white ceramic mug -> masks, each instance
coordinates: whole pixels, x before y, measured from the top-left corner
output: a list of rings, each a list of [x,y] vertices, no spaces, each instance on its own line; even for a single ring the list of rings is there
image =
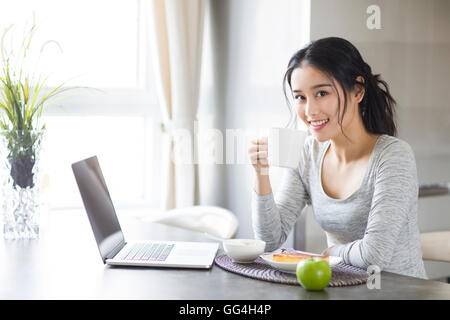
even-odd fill
[[[308,132],[296,129],[280,128],[271,128],[269,132],[268,143],[268,161],[270,166],[290,168],[297,168],[299,164],[302,149]]]

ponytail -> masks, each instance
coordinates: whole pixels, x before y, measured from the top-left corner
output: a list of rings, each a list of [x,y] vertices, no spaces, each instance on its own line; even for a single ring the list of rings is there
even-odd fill
[[[365,93],[360,105],[359,110],[364,126],[369,133],[376,134],[387,134],[391,136],[397,136],[397,131],[395,121],[395,109],[396,102],[390,93],[387,83],[381,79],[380,74],[373,75],[370,66],[365,62],[364,70],[366,74],[363,78],[365,79]]]

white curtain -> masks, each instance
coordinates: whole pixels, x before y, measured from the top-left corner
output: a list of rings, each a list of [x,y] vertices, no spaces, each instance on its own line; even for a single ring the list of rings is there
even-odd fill
[[[194,128],[198,106],[201,68],[201,61],[205,6],[205,0],[151,0],[148,7],[150,19],[149,23],[151,55],[159,99],[163,117],[162,129],[165,133],[162,150],[164,158],[162,171],[162,208],[169,209],[199,204],[198,171],[198,167],[196,163],[197,153],[194,141]]]

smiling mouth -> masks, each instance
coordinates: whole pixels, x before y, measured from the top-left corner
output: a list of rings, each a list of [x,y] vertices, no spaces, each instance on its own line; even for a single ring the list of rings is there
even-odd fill
[[[319,127],[329,122],[329,119],[322,119],[324,120],[319,120],[309,121],[309,124],[314,127]]]

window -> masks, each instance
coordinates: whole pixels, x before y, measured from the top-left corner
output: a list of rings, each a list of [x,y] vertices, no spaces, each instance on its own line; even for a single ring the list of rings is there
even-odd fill
[[[57,1],[53,0],[16,0],[4,2],[0,11],[0,21],[4,28],[14,23],[16,35],[20,38],[26,26],[30,27],[34,18],[37,29],[33,42],[33,61],[37,60],[42,45],[47,42],[38,63],[40,69],[51,75],[48,85],[57,85],[70,79],[70,85],[77,85],[99,87],[135,88],[138,84],[138,44],[139,32],[138,1],[112,0],[98,0],[94,1],[82,0]]]
[[[96,89],[79,89],[68,94],[59,102],[62,106],[52,106],[45,111],[43,119],[46,123],[47,133],[41,157],[41,169],[43,174],[44,200],[53,208],[78,207],[82,205],[71,167],[71,163],[97,154],[115,206],[146,205],[159,206],[159,175],[158,170],[160,163],[158,148],[160,114],[155,93],[152,89],[152,77],[148,54],[148,36],[144,28],[146,16],[140,9],[140,0],[68,0],[64,1],[46,0],[33,1],[27,0],[2,2],[0,10],[0,25],[2,30],[13,22],[16,34],[21,35],[27,22],[30,27],[34,11],[37,33],[33,41],[35,51],[30,52],[34,61],[38,61],[38,69],[50,77],[47,85],[51,87],[67,81],[68,86],[84,86]],[[53,39],[45,45],[42,55],[38,60],[41,44]]]

